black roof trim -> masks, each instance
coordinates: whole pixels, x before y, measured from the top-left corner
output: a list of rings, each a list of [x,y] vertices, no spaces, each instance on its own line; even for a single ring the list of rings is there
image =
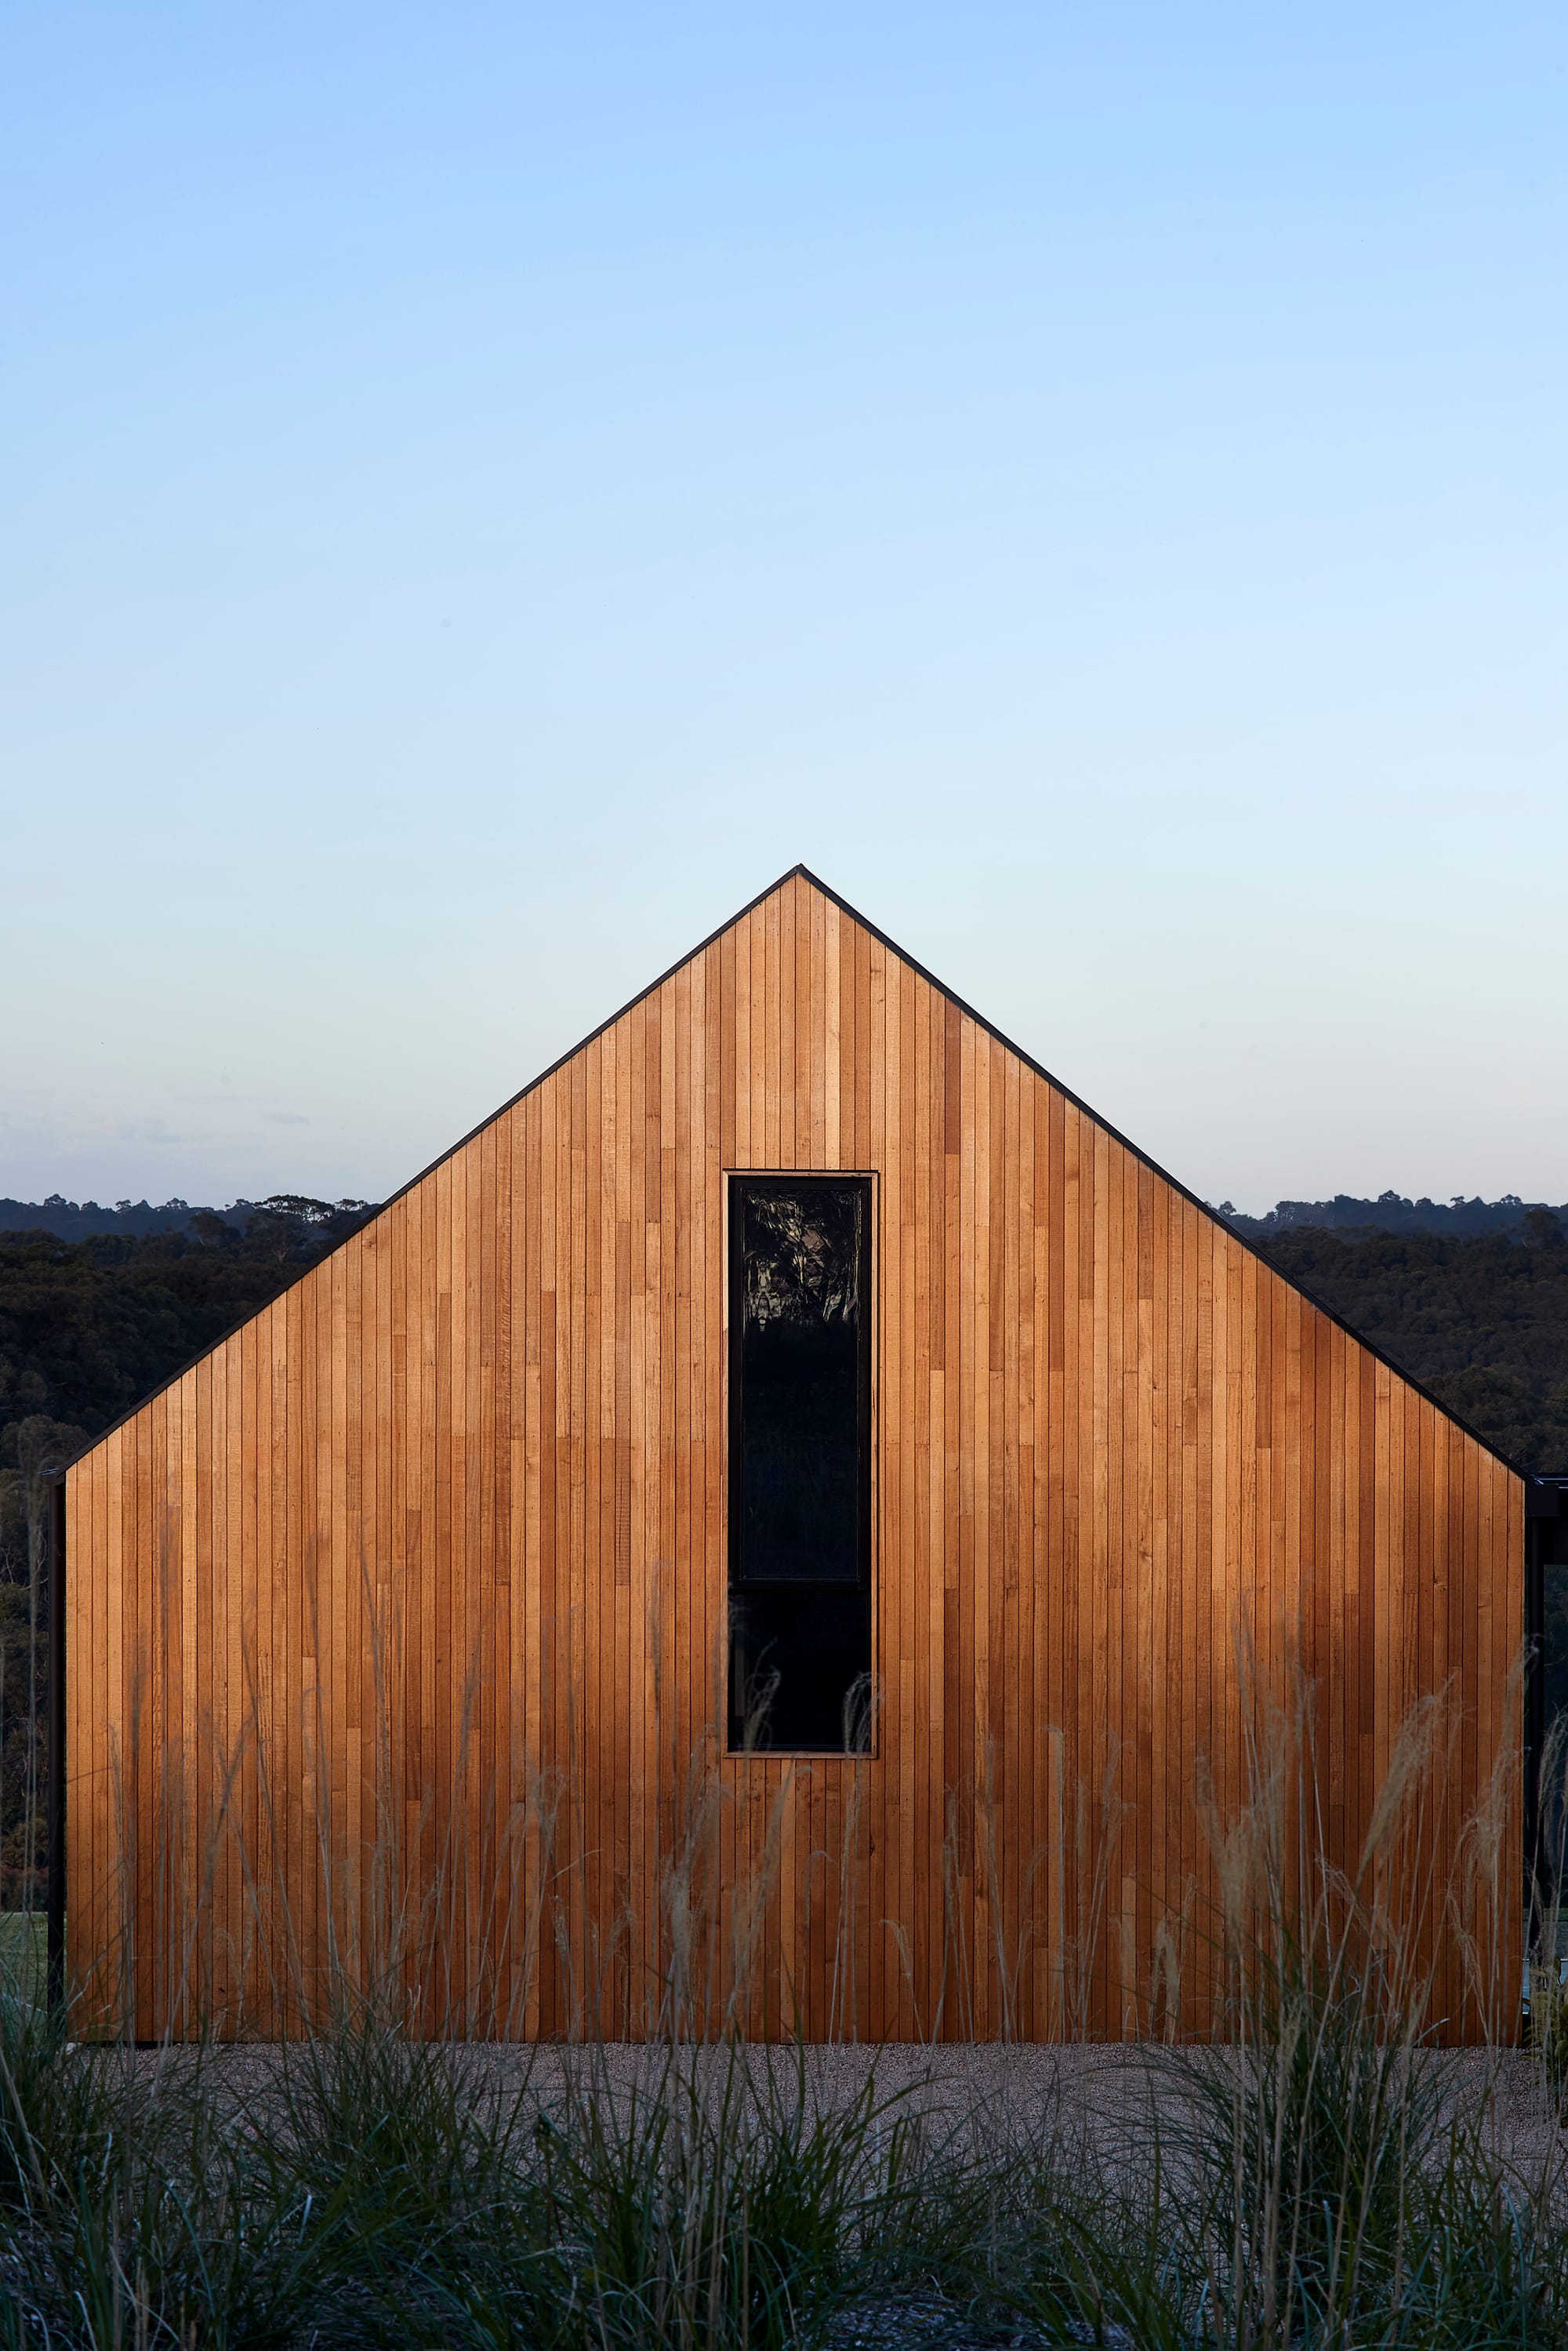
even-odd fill
[[[1517,1476],[1530,1475],[1470,1423],[1436,1395],[1376,1343],[1359,1332],[1306,1284],[1274,1266],[1261,1249],[1154,1159],[804,864],[799,862],[770,883],[382,1202],[367,1222],[336,1247],[344,1249],[374,1221],[589,1047],[793,879],[804,880],[1041,1080],[1052,1087],[1137,1161],[1309,1301],[1324,1317]],[[241,1317],[220,1336],[201,1348],[164,1382],[130,1407],[72,1457],[73,1462],[84,1458],[267,1308],[262,1306]],[[285,1285],[268,1307],[336,1255],[336,1249]]]
[[[841,906],[842,903],[800,863],[776,880],[611,1015],[382,1202],[353,1233],[285,1284],[266,1305],[241,1316],[223,1332],[199,1349],[162,1383],[135,1402],[74,1454],[66,1467],[74,1466],[150,1404],[178,1383],[201,1362],[307,1278],[444,1165],[671,979],[791,879],[803,876]]]
[[[780,880],[801,876],[916,973],[997,1042],[1071,1102],[1136,1160],[1267,1267],[1270,1272],[1302,1295],[1322,1315],[1516,1475],[1527,1475],[1499,1447],[1424,1385],[1376,1343],[1359,1332],[1306,1284],[1274,1265],[1263,1250],[1130,1139],[1023,1049],[955,992],[801,863]]]

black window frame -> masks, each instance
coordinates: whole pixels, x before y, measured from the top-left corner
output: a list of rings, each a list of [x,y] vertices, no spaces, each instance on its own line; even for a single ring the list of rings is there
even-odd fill
[[[726,1755],[769,1760],[794,1755],[866,1761],[876,1753],[875,1710],[869,1698],[875,1686],[876,1624],[873,1544],[875,1495],[873,1372],[876,1324],[874,1228],[877,1184],[869,1170],[813,1169],[727,1170],[727,1471],[726,1617],[736,1592],[789,1592],[808,1604],[813,1593],[859,1593],[864,1599],[867,1697],[864,1745],[747,1745],[737,1740],[732,1692],[733,1642],[726,1641]],[[854,1190],[861,1196],[857,1405],[858,1485],[857,1577],[854,1583],[795,1577],[747,1578],[744,1573],[743,1413],[744,1409],[743,1346],[745,1332],[745,1195],[750,1190],[796,1195],[804,1189]]]

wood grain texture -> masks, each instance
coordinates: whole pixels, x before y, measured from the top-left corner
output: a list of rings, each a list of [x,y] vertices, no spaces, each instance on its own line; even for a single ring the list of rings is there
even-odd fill
[[[395,1972],[428,2029],[639,2033],[681,1986],[710,2023],[733,1991],[753,2027],[876,2037],[1130,2031],[1148,2024],[1156,1934],[1184,1914],[1197,1951],[1211,1871],[1194,1793],[1207,1773],[1222,1808],[1246,1794],[1248,1740],[1295,1664],[1315,1684],[1317,1793],[1331,1854],[1354,1865],[1401,1722],[1422,1694],[1447,1690],[1456,1731],[1436,1826],[1450,1851],[1514,1739],[1507,1677],[1522,1627],[1522,1488],[1505,1466],[810,880],[792,875],[78,1462],[69,1475],[69,1949],[78,1985],[138,2031],[288,2028],[341,1970]],[[875,1753],[865,1761],[724,1757],[726,1171],[860,1170],[875,1177]],[[1437,2002],[1458,2032],[1475,2027],[1456,1974]]]

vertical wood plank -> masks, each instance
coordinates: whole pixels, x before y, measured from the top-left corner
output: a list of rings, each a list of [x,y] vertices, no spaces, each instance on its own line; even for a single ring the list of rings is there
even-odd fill
[[[1512,1474],[833,901],[793,876],[72,1468],[68,1492],[72,1955],[107,1939],[123,1861],[135,1914],[131,2015],[148,2037],[197,2019],[284,2026],[385,1936],[373,1884],[429,1928],[404,1971],[441,2014],[525,2034],[649,2028],[672,1958],[659,1893],[710,1788],[692,1933],[722,2005],[727,1942],[759,1898],[746,2004],[754,2023],[877,2035],[1065,2030],[1077,1941],[1097,2032],[1145,2028],[1155,1936],[1212,1877],[1193,1792],[1207,1772],[1223,1807],[1245,1797],[1251,1708],[1281,1702],[1295,1661],[1320,1681],[1322,1794],[1333,1852],[1354,1864],[1403,1717],[1420,1695],[1451,1684],[1460,1720],[1442,1832],[1450,1847],[1516,1726],[1504,1703],[1522,1604],[1522,1499]],[[861,1168],[873,1176],[876,1737],[869,1761],[725,1759],[727,1170]],[[1078,1792],[1090,1840],[1111,1765],[1125,1811],[1096,1917],[1075,1846]],[[553,1823],[538,1810],[539,1774],[561,1794]]]

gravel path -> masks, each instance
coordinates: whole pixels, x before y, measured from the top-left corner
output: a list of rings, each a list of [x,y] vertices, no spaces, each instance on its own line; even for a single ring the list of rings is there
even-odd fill
[[[1180,2070],[1166,2053],[1130,2044],[864,2044],[751,2047],[743,2060],[759,2079],[770,2071],[781,2093],[791,2096],[798,2065],[812,2097],[831,2105],[856,2095],[872,2075],[879,2100],[994,2145],[1055,2146],[1064,2154],[1116,2169],[1145,2160],[1153,2121],[1174,2129],[1185,2103]],[[1449,2111],[1480,2123],[1485,2141],[1499,2160],[1529,2179],[1563,2172],[1568,2196],[1568,2129],[1561,2126],[1537,2066],[1525,2051],[1437,2052]],[[656,2086],[669,2063],[666,2051],[635,2043],[588,2045],[446,2043],[477,2095],[525,2092],[546,2106],[578,2090],[603,2087],[617,2098],[645,2095]],[[275,2043],[204,2050],[198,2060],[210,2085],[243,2108],[275,2092],[278,2072],[289,2055]],[[131,2062],[147,2077],[190,2065],[194,2053],[173,2048],[136,2052]],[[682,2053],[718,2084],[729,2061],[727,2051],[709,2048]]]

